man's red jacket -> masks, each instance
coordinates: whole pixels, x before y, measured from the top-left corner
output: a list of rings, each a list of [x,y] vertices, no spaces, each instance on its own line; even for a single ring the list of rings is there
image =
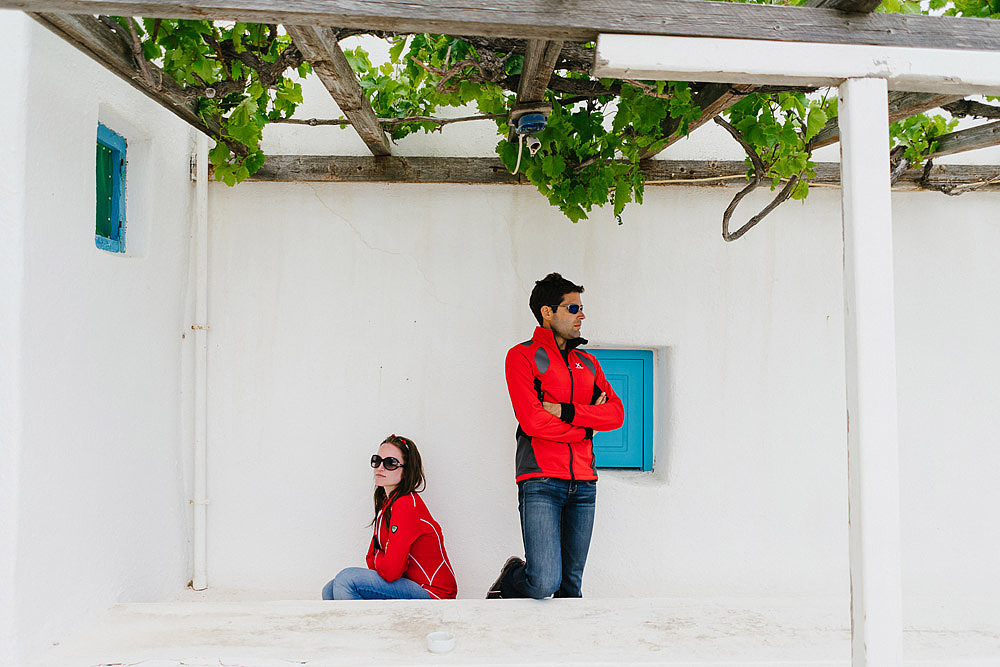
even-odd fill
[[[575,347],[586,342],[582,337],[568,342],[565,356],[558,347],[551,329],[536,327],[532,339],[514,346],[507,352],[505,368],[508,388],[517,421],[516,481],[544,477],[588,481],[597,479],[591,438],[594,430],[605,431],[618,429],[624,421],[624,409],[621,401],[607,381],[596,357]],[[542,400],[562,404],[562,418],[554,416],[543,408]],[[593,405],[602,392],[608,396],[605,404]]]

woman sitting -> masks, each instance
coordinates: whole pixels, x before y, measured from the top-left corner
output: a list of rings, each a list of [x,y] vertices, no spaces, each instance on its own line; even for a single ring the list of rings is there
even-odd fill
[[[432,517],[419,494],[425,485],[420,455],[412,440],[393,434],[386,438],[371,459],[371,465],[374,469],[374,506],[375,512],[373,536],[366,560],[368,568],[346,568],[324,587],[322,594],[324,600],[361,599],[433,599],[456,598],[457,585],[445,548],[441,528]]]

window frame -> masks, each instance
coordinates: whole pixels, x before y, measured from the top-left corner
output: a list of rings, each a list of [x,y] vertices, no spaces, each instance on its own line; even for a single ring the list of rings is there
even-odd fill
[[[653,471],[653,408],[654,404],[653,389],[654,385],[653,379],[655,355],[653,350],[640,348],[587,348],[586,351],[592,354],[599,362],[604,371],[604,361],[617,359],[626,360],[637,360],[642,362],[642,376],[640,384],[642,391],[642,420],[641,465],[613,466],[601,465],[597,463],[598,452],[595,452],[595,467],[604,470],[630,470]],[[628,412],[628,406],[624,407]]]
[[[124,137],[115,132],[102,123],[98,123],[96,143],[94,147],[103,146],[111,151],[112,157],[111,215],[112,229],[112,236],[104,236],[97,233],[96,218],[98,207],[95,199],[95,244],[98,249],[114,253],[125,253],[126,190],[127,142]],[[95,198],[97,185],[95,180]]]

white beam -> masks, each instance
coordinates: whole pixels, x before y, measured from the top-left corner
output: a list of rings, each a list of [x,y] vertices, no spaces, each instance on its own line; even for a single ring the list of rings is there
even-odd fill
[[[887,80],[889,89],[902,91],[965,94],[1000,94],[1000,52],[814,43],[713,38],[601,34],[597,43],[594,75],[599,77],[667,80],[691,80],[711,82],[801,86],[836,86],[850,78],[881,78]]]
[[[849,79],[840,86],[841,165],[844,254],[845,341],[848,431],[850,556],[852,615],[852,664],[856,667],[891,667],[901,664],[901,638],[899,484],[893,281],[893,254],[888,155],[889,145],[886,80],[882,79]]]

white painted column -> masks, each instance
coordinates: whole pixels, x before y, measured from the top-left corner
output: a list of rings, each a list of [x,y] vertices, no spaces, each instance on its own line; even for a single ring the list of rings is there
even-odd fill
[[[888,152],[887,84],[885,79],[865,78],[847,80],[839,87],[844,251],[845,335],[849,471],[850,570],[852,607],[852,663],[854,667],[891,667],[901,664],[901,611],[898,435],[894,322],[893,255]]]
[[[196,141],[196,192],[195,215],[195,267],[196,279],[194,335],[196,343],[194,389],[194,506],[193,569],[192,586],[195,591],[207,589],[207,386],[207,325],[208,215],[208,138],[198,131]]]

